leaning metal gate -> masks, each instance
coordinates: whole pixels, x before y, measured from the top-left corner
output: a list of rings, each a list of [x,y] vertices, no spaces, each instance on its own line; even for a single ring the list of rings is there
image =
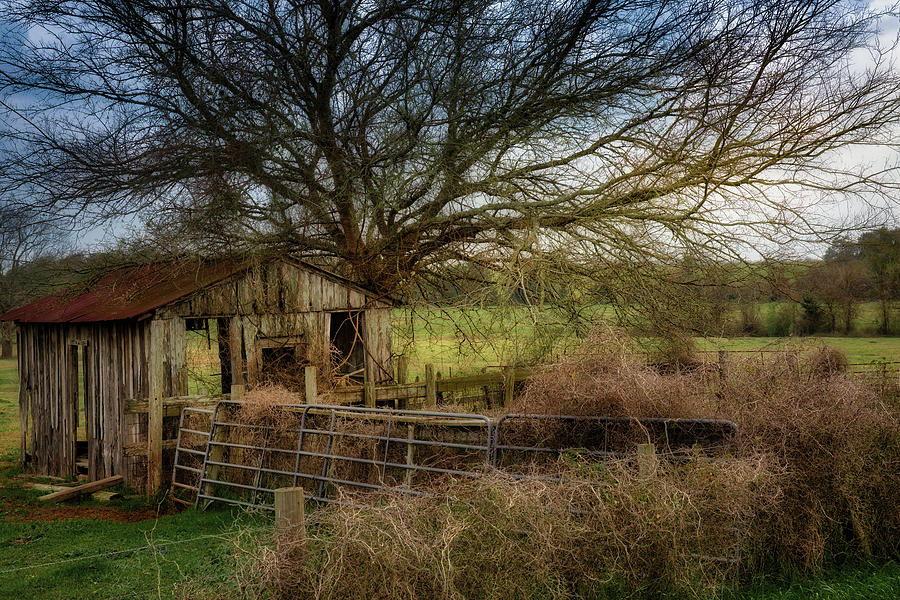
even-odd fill
[[[304,486],[307,500],[322,504],[351,502],[365,492],[391,491],[412,494],[428,493],[442,477],[479,477],[490,467],[515,477],[529,476],[538,467],[554,462],[565,453],[596,460],[626,457],[635,453],[634,440],[639,437],[656,446],[658,455],[668,460],[714,460],[727,453],[738,428],[730,421],[706,419],[618,418],[612,417],[509,414],[494,421],[483,415],[319,405],[275,405],[261,407],[236,401],[222,401],[213,409],[186,408],[182,414],[173,469],[173,492],[180,491],[179,502],[205,506],[213,500],[272,510],[274,488]]]
[[[279,405],[265,414],[254,414],[252,406],[233,401],[222,401],[213,411],[203,463],[191,469],[197,469],[195,502],[199,507],[217,501],[272,510],[276,488],[303,486],[307,500],[318,504],[356,504],[361,495],[388,489],[409,494],[422,494],[440,479],[447,477],[479,477],[491,464],[493,425],[489,418],[479,415],[315,405]],[[176,469],[184,470],[176,460]]]
[[[580,456],[594,461],[634,456],[636,438],[655,444],[660,458],[673,461],[721,459],[727,455],[738,429],[732,422],[721,420],[539,415],[505,415],[494,421],[483,415],[319,405],[261,405],[222,400],[214,409],[186,408],[182,413],[173,469],[172,496],[181,503],[205,507],[216,501],[273,511],[275,488],[303,486],[306,500],[318,506],[333,504],[371,506],[371,495],[386,491],[415,495],[433,495],[447,479],[479,477],[495,468],[514,478],[533,477],[539,467],[553,464],[563,455]],[[741,525],[723,523],[723,533],[733,541],[697,556],[739,570],[741,554]]]

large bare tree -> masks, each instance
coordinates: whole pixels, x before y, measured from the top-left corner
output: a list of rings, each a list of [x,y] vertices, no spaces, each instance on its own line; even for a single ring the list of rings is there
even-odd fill
[[[78,1],[9,1],[2,14],[10,25],[0,55],[0,84],[7,128],[3,159],[5,184],[27,192],[35,208],[85,220],[143,213],[150,227],[196,248],[244,250],[259,245],[331,258],[360,281],[390,291],[441,266],[475,260],[487,264],[568,249],[615,264],[636,256],[646,261],[684,247],[739,256],[754,242],[815,233],[817,218],[799,198],[829,197],[834,193],[875,194],[891,181],[890,173],[839,169],[833,153],[852,144],[895,144],[900,86],[877,26],[883,17],[857,2],[768,0],[652,1],[439,0],[432,2],[385,0],[188,0]]]

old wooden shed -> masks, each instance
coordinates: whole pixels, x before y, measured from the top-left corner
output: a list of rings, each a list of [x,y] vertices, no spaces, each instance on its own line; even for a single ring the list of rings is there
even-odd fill
[[[379,383],[392,379],[389,302],[339,276],[305,262],[287,257],[251,263],[239,261],[181,264],[158,264],[125,269],[106,275],[84,290],[45,297],[0,316],[17,324],[21,449],[36,473],[67,477],[84,468],[91,480],[122,474],[128,484],[137,489],[160,486],[162,427],[174,428],[177,417],[163,415],[161,399],[188,395],[189,354],[188,331],[216,331],[218,380],[224,393],[263,382],[280,368],[303,374],[303,364],[327,367],[351,377]],[[126,411],[126,404],[143,398],[151,407],[143,413]]]

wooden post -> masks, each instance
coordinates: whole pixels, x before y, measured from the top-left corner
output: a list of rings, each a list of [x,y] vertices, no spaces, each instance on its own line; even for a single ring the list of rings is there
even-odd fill
[[[408,372],[409,360],[407,355],[399,355],[397,361],[397,383],[402,384],[408,383]]]
[[[165,339],[168,328],[165,320],[153,320],[150,325],[149,386],[148,428],[147,433],[148,450],[147,469],[147,485],[146,492],[148,497],[152,496],[162,486],[163,476],[162,454],[163,438],[163,410],[165,355]]]
[[[409,361],[407,355],[399,355],[397,361],[397,376],[396,380],[399,385],[403,385],[407,384],[409,380],[408,373],[408,367]],[[399,398],[395,401],[396,405],[396,408],[407,410],[409,403],[409,398],[405,397],[403,398]]]
[[[411,423],[407,425],[408,433],[408,438],[406,460],[406,464],[411,466],[415,464],[415,444],[411,443],[415,440],[415,425]],[[411,469],[407,469],[405,475],[406,485],[407,489],[411,489],[414,471]]]
[[[374,382],[366,380],[364,384],[364,403],[366,407],[373,408],[376,406],[376,399],[375,386]]]
[[[315,404],[317,395],[317,368],[314,366],[306,366],[304,373],[305,395],[305,400],[307,404]]]
[[[25,352],[23,352],[23,335],[21,326],[17,326],[17,353],[18,375],[18,392],[20,427],[20,463],[24,467],[26,463],[27,453],[28,424],[29,410],[29,396],[28,385],[25,379],[30,375],[26,373],[25,364]]]
[[[718,350],[718,369],[720,380],[724,381],[728,377],[729,367],[729,360],[730,356],[728,351],[722,350]]]
[[[305,525],[304,508],[305,502],[304,489],[299,486],[274,489],[274,496],[276,537],[280,538],[290,534],[305,538]]]
[[[506,366],[503,371],[503,406],[508,407],[512,404],[515,380],[514,375],[514,368]]]
[[[656,471],[658,463],[654,444],[647,443],[637,445],[638,461],[639,475],[645,478],[653,475]]]
[[[425,392],[426,390],[425,405],[426,408],[435,408],[437,404],[436,376],[433,364],[425,364]]]
[[[245,386],[241,384],[232,384],[230,388],[230,400],[235,401],[239,401],[243,396],[245,392]]]

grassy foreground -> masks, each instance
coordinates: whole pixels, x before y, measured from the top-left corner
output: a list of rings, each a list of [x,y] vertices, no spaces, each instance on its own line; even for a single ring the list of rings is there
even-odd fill
[[[70,599],[81,598],[188,598],[207,589],[216,589],[219,598],[239,597],[230,558],[241,544],[242,533],[267,536],[272,527],[267,518],[229,510],[204,512],[186,511],[179,514],[157,514],[157,507],[135,499],[110,506],[87,501],[71,502],[54,512],[36,503],[39,493],[25,488],[17,467],[18,425],[16,360],[4,360],[0,362],[0,546],[0,598]],[[755,581],[716,596],[724,600],[863,599],[892,599],[900,597],[900,565],[894,562],[875,564],[852,564],[826,571],[816,576]],[[849,353],[852,362],[896,359],[900,353],[900,338],[834,338],[827,341]],[[754,349],[772,342],[763,337],[732,340],[705,340],[711,348]]]

